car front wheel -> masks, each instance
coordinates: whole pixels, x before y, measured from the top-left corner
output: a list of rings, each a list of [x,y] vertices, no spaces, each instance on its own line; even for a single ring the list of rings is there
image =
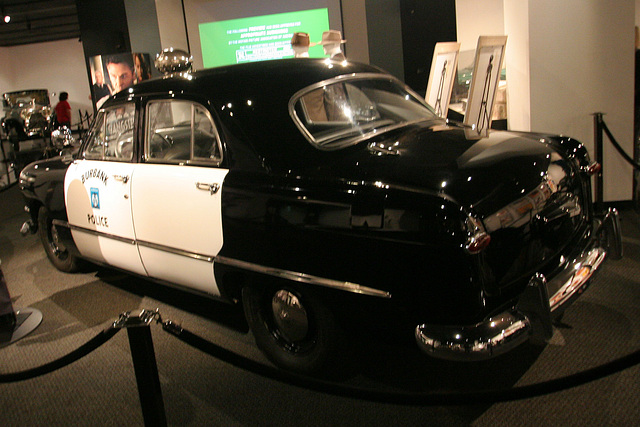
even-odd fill
[[[61,243],[58,235],[58,231],[51,218],[47,209],[43,205],[38,212],[38,230],[41,241],[48,258],[57,269],[64,272],[75,272],[78,268],[78,259],[68,251],[68,249]]]
[[[333,314],[322,302],[296,290],[284,287],[262,288],[253,286],[243,288],[243,304],[246,317],[258,346],[275,365],[284,369],[311,375],[326,374],[330,362],[336,360],[342,345],[342,334],[336,325]]]

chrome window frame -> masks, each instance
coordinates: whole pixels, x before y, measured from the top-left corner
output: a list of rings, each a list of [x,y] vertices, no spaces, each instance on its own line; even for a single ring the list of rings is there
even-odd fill
[[[306,87],[298,91],[290,98],[288,106],[289,114],[293,120],[296,126],[311,145],[322,151],[334,151],[352,146],[375,135],[379,135],[410,124],[421,122],[425,120],[440,119],[435,113],[432,107],[420,96],[414,91],[395,77],[386,74],[368,73],[351,73],[353,74],[342,75],[321,81]],[[416,120],[404,122],[363,133],[352,137],[348,137],[338,144],[327,146],[322,145],[343,139],[338,135],[319,140],[307,129],[304,123],[314,123],[311,121],[306,121],[299,117],[296,111],[296,105],[304,96],[322,87],[338,83],[344,83],[357,80],[374,80],[372,79],[388,81],[397,84],[402,88],[416,100],[420,104],[433,114],[433,118],[427,117]],[[334,122],[337,123],[347,123],[345,122]],[[301,108],[305,108],[304,103]]]

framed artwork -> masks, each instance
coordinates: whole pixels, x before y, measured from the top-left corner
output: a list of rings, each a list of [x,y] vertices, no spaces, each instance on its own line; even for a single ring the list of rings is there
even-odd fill
[[[105,101],[112,95],[135,84],[148,79],[152,77],[151,59],[149,53],[120,53],[111,55],[100,55],[91,57],[89,61],[91,77],[91,83],[92,99],[96,110],[100,108]]]
[[[493,106],[500,77],[506,44],[507,36],[480,36],[478,40],[472,77],[464,123],[468,128],[466,132],[468,137],[486,137],[491,126]]]
[[[456,42],[439,42],[435,46],[427,88],[425,99],[435,110],[438,116],[446,118],[454,80],[456,73],[460,43]]]

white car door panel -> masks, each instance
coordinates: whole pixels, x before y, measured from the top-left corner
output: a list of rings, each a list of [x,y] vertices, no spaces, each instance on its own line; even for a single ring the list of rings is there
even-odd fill
[[[142,261],[149,276],[166,280],[216,296],[220,295],[214,276],[213,260],[222,247],[223,241],[221,214],[221,200],[222,186],[227,170],[214,167],[208,167],[146,163],[137,165],[131,189],[133,218],[136,236]]]
[[[68,219],[74,240],[81,254],[88,258],[134,272],[138,274],[146,275],[136,246],[131,211],[130,187],[135,165],[131,163],[88,160],[76,160],[68,169],[65,178],[65,201]]]

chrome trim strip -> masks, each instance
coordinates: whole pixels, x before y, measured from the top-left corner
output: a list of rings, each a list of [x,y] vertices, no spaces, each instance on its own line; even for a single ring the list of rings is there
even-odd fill
[[[53,220],[53,225],[62,226],[74,230],[100,237],[104,237],[133,245],[136,245],[171,253],[173,254],[211,263],[214,261],[214,256],[195,253],[175,248],[149,242],[131,239],[90,229],[69,224],[67,221],[57,220]]]
[[[144,241],[128,239],[113,235],[69,224],[67,221],[53,220],[53,224],[101,237],[105,237],[131,244],[150,248],[210,263],[214,262],[289,280],[336,289],[353,293],[384,298],[391,298],[391,294],[388,292],[364,286],[354,283],[319,277],[302,273],[269,267],[221,256],[212,256],[190,252],[154,243]]]
[[[115,240],[133,245],[137,244],[135,240],[98,231],[70,224],[66,221],[58,220],[53,220],[52,223],[57,226],[62,226],[74,230],[101,237],[106,237]]]
[[[302,89],[297,92],[290,98],[288,107],[290,116],[299,130],[310,143],[317,149],[324,151],[332,151],[354,145],[375,135],[380,135],[396,129],[425,121],[441,121],[445,122],[445,120],[437,116],[431,117],[424,117],[413,121],[403,122],[359,135],[344,139],[343,144],[335,148],[326,148],[322,145],[344,138],[337,136],[324,140],[317,140],[306,127],[301,119],[296,113],[295,108],[298,101],[305,95],[317,89],[328,85],[355,80],[369,80],[374,79],[395,82],[402,86],[409,94],[413,95],[414,99],[430,110],[434,109],[419,95],[407,85],[395,77],[384,73],[366,72],[364,73],[350,73],[336,76],[313,84]]]
[[[177,255],[211,263],[213,262],[215,257],[213,256],[195,253],[179,249],[158,244],[150,242],[142,241],[136,241],[139,246],[147,247],[153,249],[165,252],[168,252]]]
[[[315,285],[336,289],[353,293],[384,298],[392,298],[389,292],[367,287],[354,283],[319,277],[303,273],[274,268],[220,256],[215,256],[215,262],[256,272],[293,281]]]

